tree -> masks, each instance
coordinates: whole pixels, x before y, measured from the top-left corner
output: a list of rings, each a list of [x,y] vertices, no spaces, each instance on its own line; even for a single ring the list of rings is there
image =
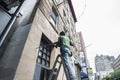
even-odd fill
[[[120,80],[120,70],[117,70],[109,74],[111,76],[107,76],[101,80]]]

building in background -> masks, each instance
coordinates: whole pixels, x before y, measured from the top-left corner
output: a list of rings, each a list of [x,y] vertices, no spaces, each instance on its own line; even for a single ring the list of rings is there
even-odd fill
[[[115,59],[114,56],[103,55],[97,56],[99,55],[96,55],[95,60],[96,74],[99,78],[100,80],[107,75],[109,75],[109,73],[113,72],[113,69],[111,65]]]
[[[80,70],[82,71],[81,74],[83,73],[88,75],[86,76],[90,75],[89,78],[91,80],[90,77],[92,73],[93,75],[92,68],[90,68],[89,62],[87,56],[86,50],[87,46],[86,48],[83,37],[82,32],[78,32],[77,35],[77,48],[79,53],[79,57],[80,61],[79,59],[80,63],[82,69]]]
[[[46,45],[50,44],[57,41],[60,32],[63,31],[67,32],[67,35],[71,38],[74,43],[76,43],[76,31],[75,22],[77,21],[71,1],[72,0],[1,0],[0,3],[0,54],[0,80],[47,80],[51,71],[55,61],[58,54],[60,54],[59,48],[49,47],[51,46],[46,47]],[[72,55],[76,58],[73,58],[72,56],[71,60],[76,73],[78,79],[79,79],[78,68],[75,64],[74,66],[74,61],[78,56],[78,52],[76,51],[76,47],[71,48],[75,54]],[[57,80],[62,80],[60,79],[66,80],[66,76],[65,76],[63,68],[61,66],[60,70],[60,74],[58,76]],[[85,50],[81,48],[81,52],[85,52]],[[57,76],[52,77],[55,79],[56,77]],[[88,65],[89,64],[85,65],[88,66]]]
[[[120,70],[120,55],[119,55],[112,64],[113,69],[116,70]]]

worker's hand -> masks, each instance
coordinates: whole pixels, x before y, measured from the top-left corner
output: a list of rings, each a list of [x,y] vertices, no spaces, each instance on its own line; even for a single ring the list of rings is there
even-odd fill
[[[53,44],[55,45],[53,46],[57,48],[58,47],[57,44]]]

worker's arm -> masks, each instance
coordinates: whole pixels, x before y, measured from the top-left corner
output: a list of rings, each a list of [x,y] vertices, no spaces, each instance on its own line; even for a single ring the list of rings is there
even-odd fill
[[[58,41],[53,43],[55,47],[59,47],[60,45],[60,38],[58,38]]]
[[[50,44],[47,44],[46,47],[50,46],[51,47],[58,47],[59,45],[59,39],[58,41]]]

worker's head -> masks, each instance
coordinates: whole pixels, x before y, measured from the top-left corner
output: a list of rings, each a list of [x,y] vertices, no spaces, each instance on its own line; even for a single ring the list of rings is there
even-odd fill
[[[65,32],[63,30],[61,33],[60,31],[60,36],[65,36]]]

